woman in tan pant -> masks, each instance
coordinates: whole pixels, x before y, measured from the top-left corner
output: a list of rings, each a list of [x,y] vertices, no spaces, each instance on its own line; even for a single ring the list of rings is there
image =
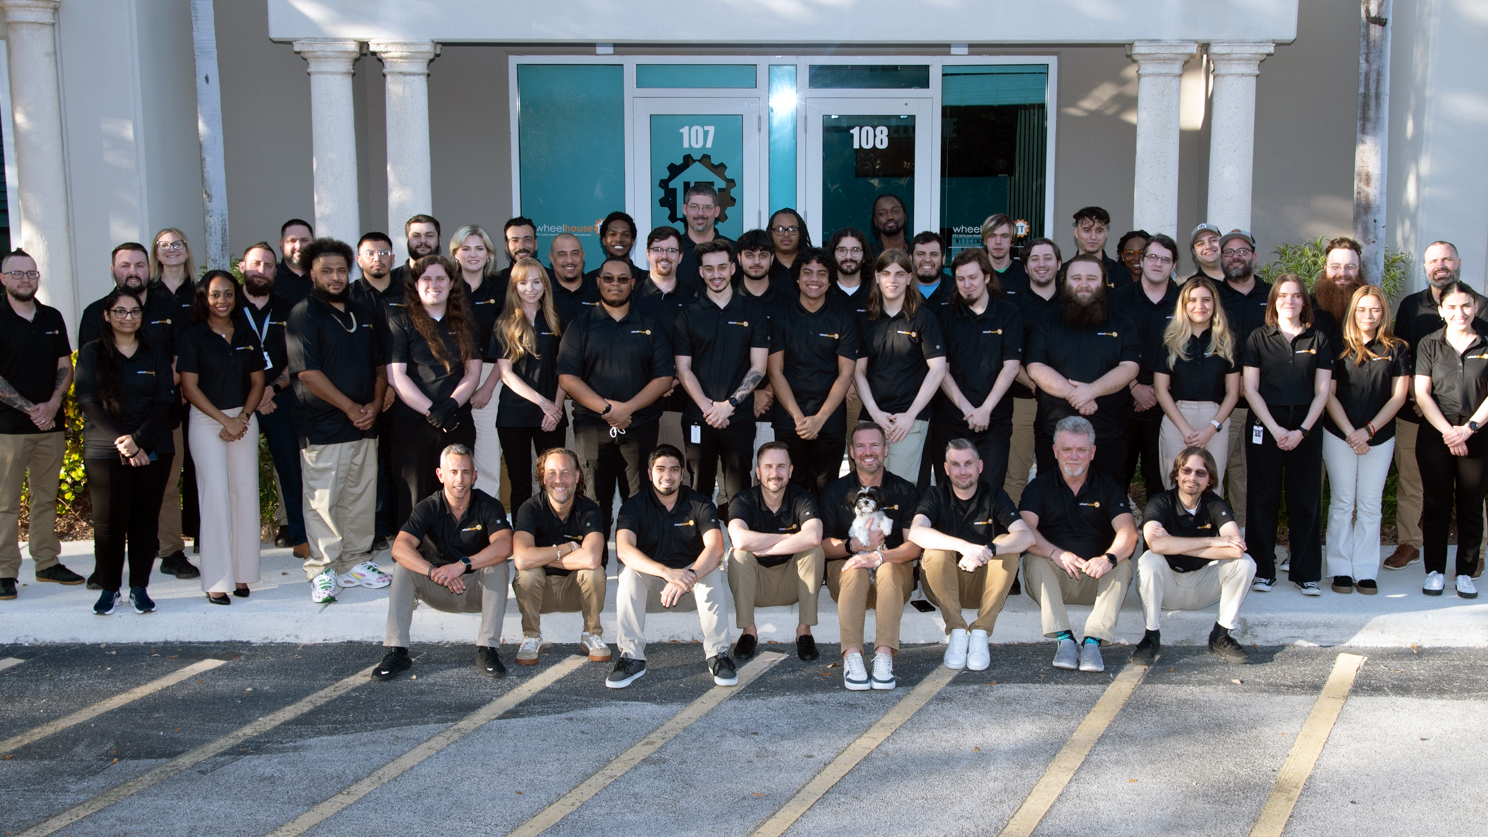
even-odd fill
[[[1159,449],[1165,488],[1172,489],[1171,466],[1175,457],[1187,447],[1204,447],[1214,457],[1219,473],[1224,473],[1229,449],[1229,421],[1240,394],[1240,371],[1237,348],[1214,284],[1206,278],[1196,276],[1181,288],[1174,314],[1149,362],[1154,374],[1154,391],[1164,415],[1160,428]]]

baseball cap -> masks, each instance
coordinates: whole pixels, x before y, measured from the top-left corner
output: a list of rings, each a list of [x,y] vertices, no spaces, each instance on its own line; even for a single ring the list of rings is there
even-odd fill
[[[1207,223],[1201,223],[1194,228],[1190,237],[1191,248],[1198,235],[1204,232],[1211,232],[1217,235],[1221,235],[1221,231],[1217,226]]]
[[[1248,231],[1240,229],[1234,229],[1222,235],[1219,242],[1221,247],[1229,240],[1237,238],[1242,239],[1254,249],[1256,245],[1254,239]]]

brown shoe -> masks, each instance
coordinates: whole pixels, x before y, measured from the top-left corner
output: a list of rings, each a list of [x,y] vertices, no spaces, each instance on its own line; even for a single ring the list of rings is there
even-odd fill
[[[293,546],[293,553],[294,557],[303,560],[309,559],[311,556],[311,552],[307,542]]]
[[[1420,561],[1419,548],[1409,544],[1399,544],[1393,554],[1388,557],[1383,563],[1384,568],[1392,570],[1399,570]]]

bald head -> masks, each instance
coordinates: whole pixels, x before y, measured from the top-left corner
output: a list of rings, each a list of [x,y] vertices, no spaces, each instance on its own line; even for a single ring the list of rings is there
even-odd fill
[[[563,233],[553,237],[550,248],[550,260],[555,276],[561,281],[571,285],[582,278],[584,263],[584,252],[580,241],[576,235]]]

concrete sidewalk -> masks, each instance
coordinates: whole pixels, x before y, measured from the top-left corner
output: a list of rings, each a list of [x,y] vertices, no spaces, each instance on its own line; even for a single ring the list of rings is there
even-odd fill
[[[172,641],[315,642],[381,642],[387,611],[385,590],[343,589],[336,604],[312,605],[304,574],[288,550],[264,546],[261,579],[248,599],[234,598],[230,608],[208,604],[198,582],[154,573],[149,589],[158,606],[154,614],[138,615],[124,601],[112,617],[98,617],[90,611],[97,594],[82,588],[35,582],[31,560],[23,562],[17,600],[0,602],[0,637],[16,643],[147,643]],[[1325,578],[1321,598],[1307,599],[1283,579],[1272,593],[1248,595],[1236,635],[1245,642],[1266,645],[1488,647],[1488,599],[1467,601],[1456,597],[1450,586],[1442,597],[1428,597],[1419,592],[1424,572],[1418,563],[1402,571],[1382,571],[1378,596],[1332,594]],[[443,614],[421,606],[413,618],[413,642],[473,643],[476,630],[475,615]],[[992,637],[995,643],[1043,642],[1037,604],[1024,595],[1008,600]],[[1203,644],[1214,622],[1214,610],[1164,615],[1163,640],[1168,645]],[[701,636],[696,613],[658,613],[647,616],[647,633],[651,642],[697,641]],[[944,642],[944,624],[937,612],[923,613],[906,606],[901,628],[903,644]],[[793,642],[796,618],[793,606],[759,609],[761,641]],[[543,618],[545,639],[555,642],[577,642],[581,629],[579,614],[549,614]],[[1117,632],[1133,644],[1142,636],[1144,623],[1137,591],[1129,590]],[[92,569],[92,541],[64,543],[63,562],[85,577]],[[837,642],[839,634],[835,607],[823,588],[820,623],[813,633],[823,642]],[[506,644],[521,641],[520,619],[514,598],[509,599],[503,636]],[[613,643],[615,581],[612,574],[604,619],[607,641]],[[1078,634],[1089,608],[1070,607]],[[376,556],[385,568],[392,564],[388,552]],[[871,610],[866,635],[873,636]]]

